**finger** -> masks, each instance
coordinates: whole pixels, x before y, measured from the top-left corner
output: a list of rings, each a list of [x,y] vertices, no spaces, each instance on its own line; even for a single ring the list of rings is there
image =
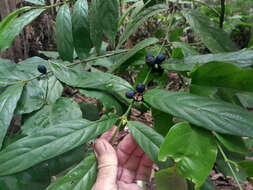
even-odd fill
[[[102,139],[98,139],[95,143],[94,147],[98,162],[98,173],[96,182],[93,188],[93,190],[103,190],[105,187],[111,190],[117,190],[116,180],[117,176],[117,163],[118,165],[117,157],[116,153],[114,149],[106,140]]]
[[[106,139],[104,140],[109,141],[112,137],[113,136],[115,131],[116,131],[117,127],[118,126],[113,126],[112,128],[103,134],[102,134],[100,138],[102,139]],[[118,131],[112,143],[115,143],[113,142],[117,141],[119,135]]]
[[[152,161],[146,154],[144,154],[140,162],[139,167],[137,171],[136,178],[136,180],[142,180],[148,182],[149,182],[150,177],[152,169],[153,162]]]
[[[143,190],[145,189],[141,187],[134,183],[131,184],[127,184],[121,181],[119,181],[118,184],[118,190]]]
[[[144,153],[142,149],[134,142],[133,145],[135,145],[130,147],[130,148],[135,147],[135,149],[130,151],[128,150],[130,149],[120,149],[123,147],[119,147],[118,156],[121,163],[119,163],[118,174],[118,175],[117,179],[124,182],[128,184],[133,183],[136,177],[138,167],[141,160],[142,156]],[[125,145],[129,145],[129,143],[133,142],[133,140],[131,136],[132,135],[128,136],[126,141],[124,142],[129,142]],[[127,147],[128,146],[124,146],[123,148]],[[127,157],[127,161],[126,159]]]
[[[128,135],[124,137],[124,138],[119,144],[117,149],[117,153],[119,161],[119,165],[123,165],[130,157],[137,147],[137,143],[136,142],[133,138],[131,134],[128,134]]]

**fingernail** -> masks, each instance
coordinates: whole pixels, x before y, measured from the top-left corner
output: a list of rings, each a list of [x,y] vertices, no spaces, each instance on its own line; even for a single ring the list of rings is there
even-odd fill
[[[98,156],[99,156],[103,155],[106,151],[106,149],[105,145],[102,140],[97,140],[95,143],[95,151]]]

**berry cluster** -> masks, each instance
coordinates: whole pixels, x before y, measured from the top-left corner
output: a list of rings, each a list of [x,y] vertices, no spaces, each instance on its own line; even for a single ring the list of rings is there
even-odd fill
[[[166,59],[165,55],[161,54],[159,55],[155,58],[152,54],[148,53],[146,56],[146,63],[151,69],[152,67],[152,72],[157,72],[161,74],[163,73],[163,70],[161,66],[162,62]]]
[[[127,91],[125,95],[126,95],[126,98],[131,99],[133,99],[135,97],[136,93],[143,93],[145,90],[145,85],[142,83],[138,83],[136,87],[136,91],[133,90]]]

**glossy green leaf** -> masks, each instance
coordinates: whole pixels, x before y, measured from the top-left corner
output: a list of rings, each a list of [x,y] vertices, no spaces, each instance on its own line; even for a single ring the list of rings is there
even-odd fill
[[[160,134],[156,132],[151,128],[139,122],[131,121],[129,121],[128,124],[129,129],[132,135],[136,141],[139,145],[150,158],[154,163],[158,164],[159,168],[163,166],[163,163],[159,162],[158,159],[158,155],[160,146],[164,139]],[[168,161],[168,165],[170,165],[173,163],[169,162]]]
[[[179,174],[192,181],[195,183],[197,189],[204,183],[208,175],[211,171],[216,159],[217,151],[216,143],[215,139],[209,131],[196,127],[191,126],[186,122],[176,124],[172,127],[166,137],[161,146],[159,154],[159,160],[166,160],[167,157],[172,157],[177,164],[177,170]]]
[[[82,59],[86,58],[89,54],[92,44],[91,45],[90,34],[90,30],[88,16],[88,4],[87,0],[79,0],[75,3],[74,8],[74,9],[72,17],[72,22],[73,38],[74,46],[77,54],[80,59]]]
[[[73,56],[74,48],[73,44],[72,27],[71,17],[69,8],[67,4],[66,4],[62,6],[61,6],[57,14],[56,21],[56,34],[57,48],[60,56],[62,60],[72,62],[73,60]]]
[[[162,112],[156,109],[152,109],[152,115],[154,122],[154,130],[160,134],[164,136],[166,136],[170,128],[174,125],[173,120],[173,116],[167,113]]]
[[[122,115],[123,113],[122,107],[121,106],[119,102],[113,96],[108,93],[94,90],[85,90],[81,89],[78,91],[86,96],[86,97],[99,99],[104,106],[106,111],[107,112],[114,111],[116,108],[116,111],[118,115]]]
[[[33,4],[40,5],[45,5],[45,0],[23,0],[25,1]]]
[[[154,15],[168,10],[168,6],[167,6],[163,4],[157,4],[153,6],[146,9],[140,13],[132,20],[127,24],[126,29],[124,32],[121,36],[119,40],[117,47],[118,50],[128,38],[137,30],[139,26],[148,20],[148,18],[153,16]]]
[[[136,54],[136,53],[145,48],[148,46],[149,46],[158,42],[158,39],[154,38],[147,38],[136,45],[129,51],[123,56],[113,65],[112,66],[109,70],[108,72],[112,73],[114,71],[118,68],[125,62]]]
[[[34,57],[27,59],[24,61],[20,62],[17,64],[11,64],[9,63],[1,64],[0,69],[0,85],[3,83],[20,82],[18,81],[24,80],[28,80],[35,77],[35,76],[39,76],[40,74],[37,69],[37,66],[41,64],[42,65],[46,65],[44,66],[48,67],[48,62],[38,57]]]
[[[22,126],[22,133],[28,135],[30,135],[34,133],[39,130],[46,128],[55,126],[57,124],[62,123],[65,121],[80,119],[82,118],[82,113],[79,106],[74,100],[67,98],[60,98],[52,105],[47,105],[45,106],[40,110],[36,112],[31,114],[24,122]]]
[[[253,161],[251,160],[247,160],[243,161],[236,163],[246,172],[249,177],[253,177]]]
[[[103,0],[93,0],[91,3],[90,14],[89,12],[90,26],[90,31],[91,39],[93,43],[96,48],[96,51],[99,53],[102,42],[103,31],[104,32],[105,32],[110,41],[114,43],[115,37],[117,33],[118,25],[118,1],[116,0],[105,1]]]
[[[63,88],[62,84],[57,80],[55,76],[52,76],[48,78],[48,83],[47,102],[48,104],[52,104],[56,102],[56,100],[62,96]]]
[[[239,92],[237,93],[236,94],[236,95],[240,101],[243,106],[247,108],[253,108],[253,93],[243,92]]]
[[[103,28],[101,26],[101,20],[99,18],[99,13],[98,4],[100,0],[94,0],[91,2],[89,14],[90,28],[90,37],[93,44],[95,48],[97,53],[99,54],[100,52],[101,47],[103,38]]]
[[[185,179],[177,173],[175,168],[174,167],[172,168],[164,169],[159,171],[156,173],[155,174],[155,182],[158,190],[167,190],[171,189],[176,190],[188,190],[187,183]]]
[[[23,8],[16,12],[5,20],[3,21],[4,23],[1,22],[0,31],[0,48],[3,52],[4,51],[11,46],[13,39],[22,31],[25,26],[29,24],[41,14],[45,9],[33,9],[19,17],[15,19],[18,15],[20,13],[30,9],[29,7],[27,8]],[[4,25],[4,29],[2,30],[3,25]]]
[[[1,65],[0,70],[0,85],[8,83],[15,83],[19,82],[23,80],[30,80],[26,85],[22,94],[21,100],[19,102],[17,108],[14,113],[18,114],[29,113],[40,108],[45,102],[47,83],[47,78],[44,76],[38,79],[32,79],[41,75],[37,69],[38,65],[44,65],[49,68],[48,62],[38,57],[33,57],[21,62],[18,64],[8,64],[6,63]],[[47,102],[52,103],[61,96],[63,88],[59,81],[53,76],[49,74],[48,85],[48,89]]]
[[[186,10],[188,11],[183,11],[183,14],[190,25],[196,33],[197,33],[201,40],[212,53],[218,53],[225,52],[236,51],[237,49],[234,43],[230,40],[229,35],[217,26],[216,27],[215,23],[211,22],[208,17],[203,15],[196,10]]]
[[[0,187],[5,189],[3,190],[35,190],[33,189],[40,190],[45,190],[45,189],[50,183],[52,175],[53,176],[57,175],[77,163],[81,161],[84,157],[88,155],[86,147],[82,145],[74,149],[55,158],[45,161],[30,168],[22,172],[13,175],[0,177]]]
[[[245,154],[248,152],[248,149],[245,143],[241,137],[234,136],[230,135],[220,134],[216,133],[216,136],[218,139],[229,151],[234,152]]]
[[[49,58],[56,59],[60,58],[59,57],[59,53],[56,51],[37,51],[40,53]]]
[[[49,79],[45,78],[38,81],[37,80],[33,80],[27,83],[25,87],[20,100],[18,103],[17,108],[15,111],[16,114],[19,114],[30,113],[41,108],[46,102],[52,104],[62,95],[63,88],[59,81],[53,76],[49,78]],[[47,98],[47,99],[44,98],[48,97]]]
[[[158,90],[150,90],[146,92],[144,96],[144,100],[153,107],[164,112],[169,113],[175,116],[183,119],[198,126],[221,133],[225,134],[229,134],[239,136],[246,136],[253,137],[253,114],[244,109],[239,106],[218,100],[213,100],[209,98],[190,94],[182,92],[172,92],[156,89]]]
[[[49,186],[46,190],[90,190],[95,182],[96,178],[97,168],[97,164],[95,154],[91,154],[90,156],[86,158],[64,176],[58,179]]]
[[[95,121],[99,120],[100,116],[99,110],[97,106],[93,104],[89,104],[81,103],[80,106],[82,113],[82,117],[86,119],[91,121]]]
[[[193,47],[186,43],[180,42],[173,42],[172,45],[176,48],[181,48],[182,52],[184,55],[184,57],[199,55],[199,54]]]
[[[130,84],[128,82],[121,78],[117,76],[110,74],[97,71],[98,72],[84,72],[75,70],[64,66],[59,64],[51,64],[51,67],[56,77],[61,81],[71,86],[88,89],[92,89],[108,91],[111,93],[114,93],[121,96],[122,99],[125,99],[125,92],[131,90],[132,88]]]
[[[253,75],[253,69],[243,69],[228,63],[218,62],[211,62],[206,64],[205,64],[196,69],[192,72],[190,76],[192,79],[192,84],[203,86],[217,87],[226,88],[232,89],[240,91],[244,91],[253,92],[253,81],[251,80]]]
[[[0,149],[1,149],[3,141],[8,129],[11,122],[12,116],[13,118],[14,111],[22,93],[24,85],[24,83],[21,83],[16,85],[10,86],[1,94],[0,95]]]
[[[167,62],[166,60],[162,66],[162,67],[167,70],[190,71],[196,66],[194,65],[201,65],[207,63],[216,61],[219,62],[223,62],[230,63],[237,66],[242,68],[251,66],[253,63],[253,51],[249,50],[243,50],[229,53],[225,53],[209,54],[192,56],[188,56],[183,59],[169,59]]]
[[[0,152],[0,176],[10,175],[24,170],[33,166],[36,164],[54,157],[59,155],[83,144],[86,142],[95,138],[99,135],[105,132],[113,126],[118,119],[114,117],[107,117],[103,119],[96,122],[91,122],[87,120],[74,120],[62,123],[46,129],[43,129],[12,144]]]

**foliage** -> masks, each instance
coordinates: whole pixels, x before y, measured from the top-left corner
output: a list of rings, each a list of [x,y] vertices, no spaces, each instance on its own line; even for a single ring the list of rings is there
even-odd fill
[[[224,174],[233,175],[240,189],[242,181],[253,175],[252,162],[244,159],[245,155],[250,155],[244,137],[253,140],[253,114],[246,109],[253,108],[253,96],[252,71],[253,59],[252,42],[253,34],[249,35],[246,49],[240,49],[232,37],[233,32],[238,32],[238,28],[252,31],[252,13],[237,10],[236,6],[239,1],[232,1],[223,12],[219,4],[171,0],[165,1],[92,0],[90,4],[85,0],[69,0],[46,6],[44,0],[26,0],[31,6],[22,8],[10,14],[0,24],[0,50],[5,51],[22,29],[43,13],[54,7],[58,7],[56,22],[56,36],[58,52],[39,51],[49,59],[33,57],[16,64],[8,60],[0,58],[0,189],[14,190],[33,189],[44,189],[87,190],[91,189],[96,179],[97,165],[94,153],[90,149],[86,155],[82,151],[88,142],[93,141],[116,124],[120,130],[127,125],[134,139],[160,169],[155,175],[158,190],[170,189],[215,189],[208,177],[214,165]],[[153,21],[161,23],[152,37],[147,37],[128,49],[126,44],[140,27],[147,22],[151,25]],[[143,112],[151,109],[154,120],[154,129],[136,121],[130,121],[129,114],[133,107]],[[70,87],[85,96],[99,100],[98,105],[79,104],[63,90]],[[167,76],[172,72],[176,72],[180,79],[181,92],[168,90],[171,83]],[[22,126],[18,132],[13,132],[11,122],[17,115],[22,115]],[[134,82],[127,81],[124,76],[127,72],[137,76]],[[193,42],[197,42],[197,46],[182,39],[193,35]],[[61,175],[56,181],[50,184],[50,175]],[[167,59],[163,62],[164,56],[157,56],[162,53],[166,54]],[[140,82],[138,93],[134,92],[136,87]],[[224,23],[219,19],[226,15]],[[48,172],[44,173],[44,164]],[[39,176],[34,170],[40,171]],[[99,112],[104,114],[99,118]],[[43,73],[39,72],[43,66]],[[148,65],[144,62],[149,59]],[[21,182],[21,178],[27,179]]]

